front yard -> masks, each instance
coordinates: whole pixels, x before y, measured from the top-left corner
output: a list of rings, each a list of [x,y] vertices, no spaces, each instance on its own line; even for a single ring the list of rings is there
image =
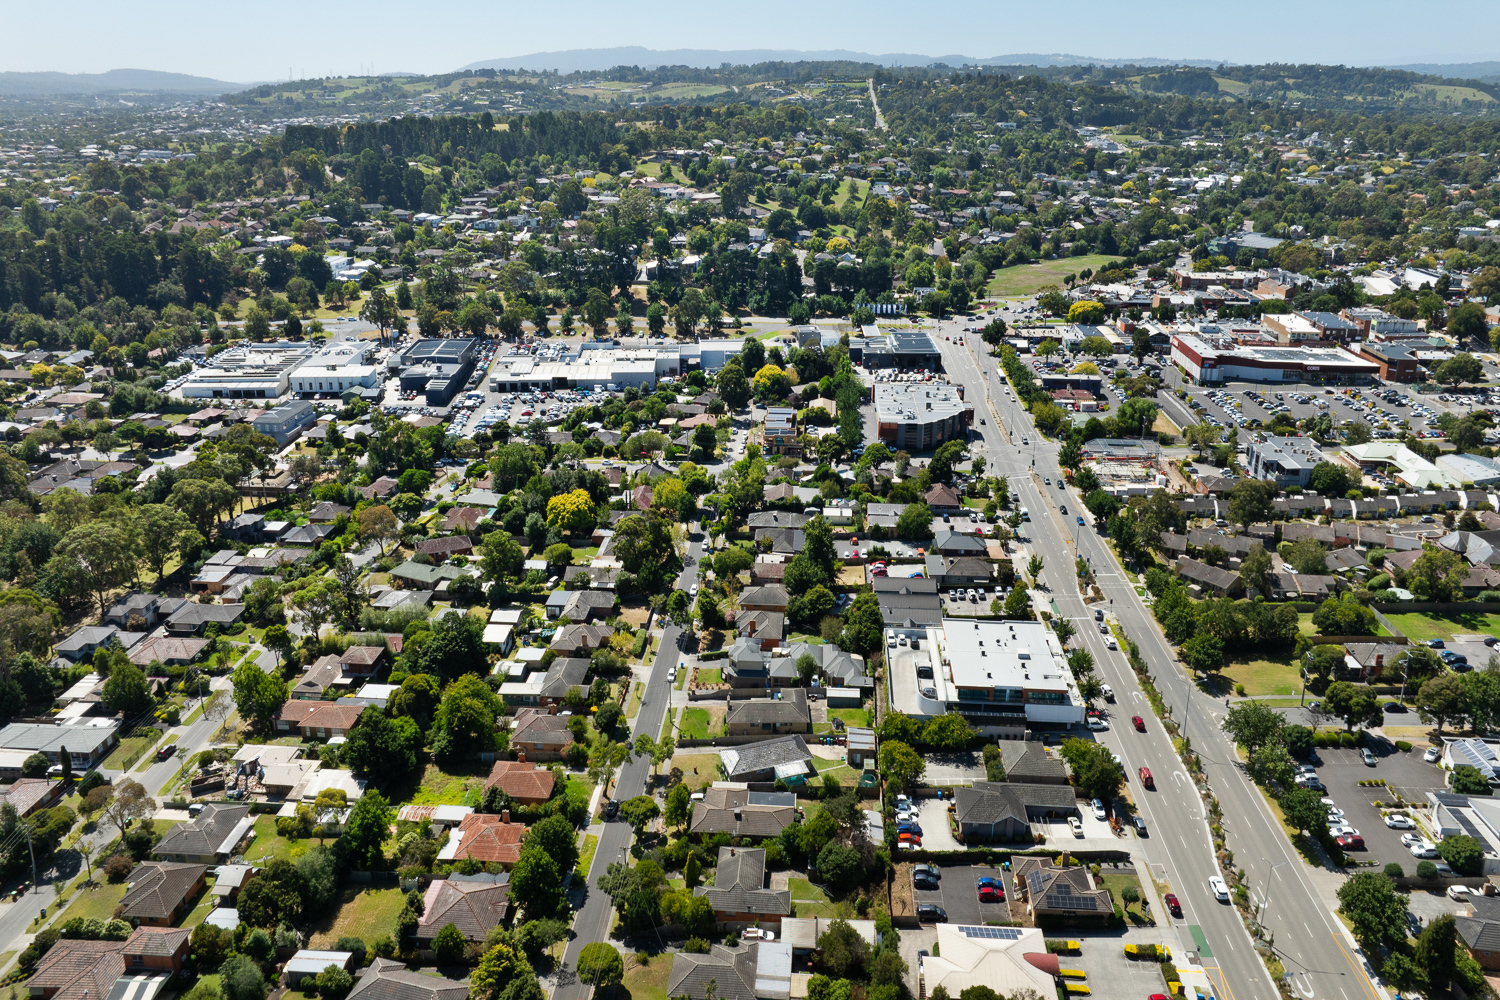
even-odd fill
[[[663,954],[651,956],[646,953],[635,953],[626,956],[625,963],[626,969],[622,985],[616,991],[616,1000],[666,1000],[668,983],[672,962],[671,956]]]
[[[96,879],[99,883],[96,887],[83,890],[75,895],[57,922],[57,927],[75,918],[91,918],[107,921],[113,918],[115,909],[123,898],[128,888],[127,883],[110,884],[103,881],[103,873],[96,866]],[[52,891],[48,888],[41,890],[50,898]]]
[[[1267,695],[1296,696],[1302,687],[1299,664],[1293,655],[1289,652],[1276,657],[1234,661],[1225,666],[1220,673],[1222,680],[1217,684],[1208,688],[1211,693],[1220,694],[1235,690],[1237,684],[1244,684],[1246,696]]]
[[[1413,641],[1424,642],[1431,639],[1451,640],[1455,634],[1480,634],[1491,635],[1500,634],[1500,614],[1468,613],[1443,614],[1403,613],[1386,616],[1399,631]]]

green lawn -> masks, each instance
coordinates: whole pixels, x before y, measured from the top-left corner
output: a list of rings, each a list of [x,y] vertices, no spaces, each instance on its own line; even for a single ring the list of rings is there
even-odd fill
[[[319,840],[315,837],[293,840],[282,837],[276,830],[276,818],[273,814],[258,816],[254,828],[255,838],[246,849],[245,856],[248,862],[253,863],[260,859],[266,862],[278,859],[290,860],[299,857],[310,848],[318,846]]]
[[[569,774],[564,792],[568,799],[587,807],[592,795],[594,785],[585,774]]]
[[[672,962],[671,956],[662,954],[652,957],[644,953],[637,953],[627,958],[623,983],[615,991],[616,1000],[666,1000],[668,983]],[[646,959],[650,964],[641,964],[641,959]]]
[[[1145,896],[1138,878],[1133,874],[1102,874],[1099,879],[1126,913],[1126,918],[1132,923],[1146,923],[1141,901],[1131,905],[1126,904],[1121,894],[1125,888],[1132,887],[1140,894],[1143,901]]]
[[[1404,613],[1386,615],[1396,629],[1413,641],[1425,641],[1431,639],[1449,640],[1456,634],[1500,634],[1500,615],[1479,613],[1469,614],[1445,614]]]
[[[708,739],[712,717],[707,709],[699,708],[685,708],[682,713],[682,717],[679,729],[679,734],[682,738],[695,739]]]
[[[1030,295],[1044,286],[1054,284],[1061,286],[1066,275],[1077,274],[1083,269],[1100,270],[1106,265],[1123,258],[1106,255],[1086,255],[1042,262],[1034,265],[1023,264],[997,270],[987,289],[986,295],[1003,298],[1012,298]]]
[[[626,714],[626,718],[634,718],[639,710],[644,691],[644,685],[640,682],[636,682],[633,686]]]
[[[676,690],[683,690],[686,684],[689,674],[687,668],[678,670],[676,681],[674,686]]]
[[[1292,655],[1287,654],[1277,659],[1259,659],[1232,662],[1221,671],[1222,677],[1227,681],[1230,690],[1234,690],[1234,685],[1244,684],[1246,695],[1297,695],[1302,687],[1299,666]]]
[[[477,795],[483,791],[484,776],[450,774],[434,764],[428,764],[419,787],[411,799],[412,805],[463,805],[465,796],[471,792]]]
[[[181,926],[185,928],[192,928],[200,924],[215,907],[215,898],[211,891],[205,891],[193,909],[183,920]]]
[[[341,936],[359,936],[368,944],[385,934],[394,936],[397,918],[404,904],[404,896],[399,888],[358,890],[347,886],[342,892],[341,903],[336,912],[324,916],[313,924],[308,946],[315,949],[332,947]]]
[[[57,922],[58,927],[75,918],[94,918],[106,921],[113,918],[115,909],[123,898],[127,889],[127,883],[111,884],[102,882],[102,872],[97,876],[101,881],[97,887],[85,890],[75,895]],[[50,889],[42,890],[50,900]]]
[[[101,765],[101,769],[127,771],[143,755],[154,746],[160,737],[159,732],[155,736],[137,737],[128,737],[122,740]]]
[[[722,668],[698,668],[698,683],[708,685],[712,685],[722,683]]]
[[[866,709],[861,708],[857,709],[828,709],[828,716],[830,721],[836,718],[843,720],[846,726],[862,727],[867,728],[871,726],[870,711]]]
[[[677,753],[670,763],[670,768],[680,768],[683,773],[683,781],[695,791],[719,779],[720,757],[715,753]]]
[[[851,909],[848,903],[837,903],[830,899],[824,891],[803,878],[792,877],[789,882],[795,915],[800,918],[817,916],[824,917],[844,916],[843,911]]]
[[[587,834],[579,858],[576,877],[586,879],[598,844],[598,836],[591,834]]]

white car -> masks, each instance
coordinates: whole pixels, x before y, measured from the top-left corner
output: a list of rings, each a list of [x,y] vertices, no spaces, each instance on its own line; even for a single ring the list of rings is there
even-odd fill
[[[1385,815],[1384,821],[1388,828],[1394,829],[1415,830],[1415,824],[1411,818],[1403,814],[1395,813]]]
[[[1223,879],[1217,875],[1209,877],[1208,884],[1216,900],[1223,902],[1228,902],[1230,898],[1227,885]]]
[[[1106,811],[1104,805],[1100,799],[1096,798],[1091,800],[1091,807],[1095,820],[1106,820]]]
[[[1118,650],[1118,645],[1116,640],[1112,634],[1106,640],[1107,648],[1111,650]]]
[[[1084,831],[1080,820],[1076,817],[1069,817],[1068,822],[1070,830],[1074,836],[1080,838],[1084,836]]]
[[[1347,824],[1341,823],[1333,824],[1331,823],[1329,827],[1330,836],[1338,837],[1342,836],[1355,837],[1360,836],[1360,832],[1355,828]]]
[[[1436,747],[1430,747],[1424,753],[1423,758],[1425,762],[1431,763],[1435,763],[1439,761],[1441,757],[1441,750]]]
[[[1406,833],[1401,836],[1400,841],[1404,847],[1409,848],[1426,840],[1421,834],[1415,833]]]
[[[1422,859],[1430,859],[1439,857],[1440,855],[1435,845],[1430,842],[1425,840],[1413,845],[1409,848],[1410,852],[1415,858]]]
[[[1092,731],[1104,731],[1108,730],[1108,724],[1098,717],[1089,717],[1087,721],[1087,728]]]
[[[1456,884],[1448,887],[1447,894],[1450,899],[1461,902],[1466,900],[1472,894],[1470,888],[1464,885]]]

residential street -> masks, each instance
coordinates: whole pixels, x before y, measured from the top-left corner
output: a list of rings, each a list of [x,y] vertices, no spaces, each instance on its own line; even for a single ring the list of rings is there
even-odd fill
[[[940,324],[937,338],[950,378],[963,383],[979,414],[1002,423],[1012,441],[992,425],[975,429],[987,435],[974,443],[973,452],[986,458],[990,472],[1006,475],[1034,516],[1023,537],[1046,560],[1042,578],[1058,615],[1079,620],[1079,636],[1099,664],[1100,677],[1117,691],[1116,719],[1100,739],[1124,759],[1130,793],[1148,824],[1149,836],[1140,843],[1157,879],[1165,881],[1183,904],[1183,921],[1173,921],[1180,950],[1198,952],[1212,979],[1230,1000],[1271,1000],[1278,994],[1234,907],[1214,900],[1206,881],[1218,871],[1201,800],[1144,697],[1123,653],[1109,651],[1093,623],[1093,607],[1082,602],[1073,571],[1074,554],[1089,560],[1106,597],[1105,610],[1138,645],[1162,693],[1203,758],[1209,782],[1223,809],[1229,849],[1247,873],[1256,904],[1262,904],[1272,869],[1265,920],[1297,995],[1380,1000],[1347,933],[1334,915],[1332,893],[1342,875],[1310,870],[1291,846],[1261,796],[1239,769],[1235,749],[1218,728],[1225,708],[1194,689],[1101,536],[1056,511],[1059,502],[1083,508],[1077,493],[1061,490],[1055,444],[1042,441],[1017,401],[1009,401],[996,365],[977,335],[965,335],[973,349],[941,339],[962,332],[962,320]],[[1142,764],[1152,769],[1157,791],[1144,791],[1135,775]],[[1135,713],[1149,719],[1147,734],[1135,733],[1128,720]]]

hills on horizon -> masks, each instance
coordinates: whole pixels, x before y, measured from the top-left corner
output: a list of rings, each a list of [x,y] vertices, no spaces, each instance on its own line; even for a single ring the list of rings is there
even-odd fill
[[[634,66],[645,69],[677,65],[710,68],[723,64],[744,65],[772,62],[852,62],[895,67],[924,67],[934,64],[1004,66],[1132,65],[1214,67],[1222,60],[1142,58],[1136,59],[1106,59],[1062,53],[1032,53],[979,57],[956,54],[937,56],[909,53],[873,54],[850,50],[812,50],[749,49],[745,50],[687,49],[656,50],[637,45],[604,48],[564,50],[482,60],[462,66],[460,70],[491,69],[553,70],[562,74],[603,71],[620,66]]]

